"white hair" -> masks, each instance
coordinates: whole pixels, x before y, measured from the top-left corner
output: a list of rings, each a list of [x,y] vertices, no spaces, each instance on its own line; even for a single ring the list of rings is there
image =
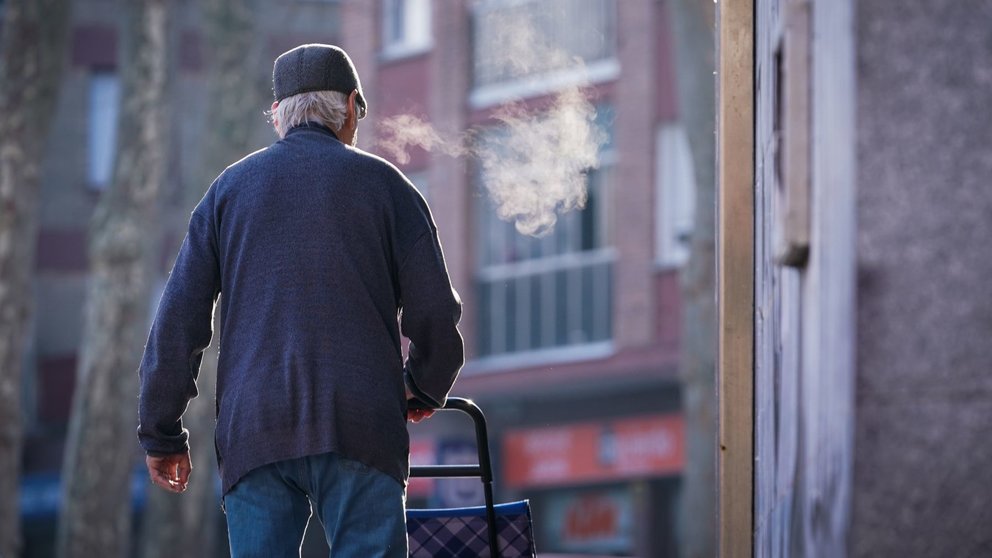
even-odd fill
[[[348,95],[335,91],[325,91],[299,93],[281,100],[275,110],[271,112],[270,116],[275,123],[277,132],[280,138],[284,137],[287,131],[308,121],[314,121],[328,127],[336,133],[340,132],[346,120],[348,103]]]

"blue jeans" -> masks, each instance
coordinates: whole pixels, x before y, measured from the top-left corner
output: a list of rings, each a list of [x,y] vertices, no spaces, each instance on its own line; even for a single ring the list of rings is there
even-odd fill
[[[236,483],[224,498],[232,558],[255,557],[261,558],[298,557],[306,528],[314,507],[321,523],[333,558],[408,558],[405,518],[405,488],[393,478],[375,469],[333,453],[327,453],[273,463],[253,470]]]

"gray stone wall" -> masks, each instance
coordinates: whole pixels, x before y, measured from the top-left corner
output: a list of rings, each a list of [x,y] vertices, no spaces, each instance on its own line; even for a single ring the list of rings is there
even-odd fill
[[[851,556],[992,556],[992,404],[992,175],[992,3],[982,0],[883,1],[865,0],[856,3],[858,130],[858,363],[852,523],[850,545]]]

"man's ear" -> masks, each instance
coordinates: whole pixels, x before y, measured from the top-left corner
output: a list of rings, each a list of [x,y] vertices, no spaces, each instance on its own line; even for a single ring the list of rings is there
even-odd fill
[[[347,102],[348,111],[347,118],[353,121],[355,126],[357,126],[358,115],[359,117],[357,106],[357,97],[358,93],[357,89],[352,91],[348,98],[348,104]]]
[[[273,127],[277,134],[279,134],[279,124],[278,120],[276,116],[276,111],[279,105],[279,101],[274,101],[271,106],[271,110],[269,114],[270,116],[271,123]]]

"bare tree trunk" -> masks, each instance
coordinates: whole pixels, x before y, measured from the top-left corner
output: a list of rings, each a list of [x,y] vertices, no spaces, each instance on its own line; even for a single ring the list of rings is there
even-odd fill
[[[40,166],[51,120],[54,113],[63,65],[70,8],[68,0],[9,0],[5,8],[0,49],[0,192],[0,558],[17,556],[20,550],[19,485],[23,435],[21,401],[22,367],[33,294],[30,285],[34,262]]]
[[[191,210],[203,195],[208,185],[226,166],[244,156],[250,148],[251,135],[268,104],[266,100],[269,93],[269,61],[262,61],[262,41],[257,41],[258,19],[255,0],[205,0],[202,4],[205,37],[210,58],[208,62],[208,113],[203,133],[199,176],[184,195],[185,205]],[[212,480],[217,466],[213,440],[216,420],[215,394],[218,347],[221,337],[219,313],[215,313],[213,345],[204,353],[197,382],[199,397],[191,401],[183,422],[189,429],[194,474],[186,493],[177,496],[157,489],[150,493],[143,529],[141,552],[142,558],[157,558],[169,556],[213,557],[218,544],[215,535],[221,520],[219,503]]]
[[[674,29],[680,116],[688,136],[696,181],[694,226],[690,246],[690,258],[682,273],[683,327],[682,356],[683,405],[686,420],[686,462],[683,485],[680,555],[684,558],[708,558],[716,556],[716,463],[717,425],[716,400],[716,363],[715,248],[715,17],[712,0],[674,0],[669,3]]]
[[[119,145],[113,181],[102,197],[94,215],[90,237],[90,279],[77,384],[70,423],[63,474],[64,491],[56,545],[59,557],[121,557],[130,553],[131,473],[135,464],[137,369],[147,333],[147,311],[149,304],[149,266],[158,235],[149,233],[149,223],[153,224],[163,179],[167,141],[165,111],[168,0],[129,0],[123,3],[122,104],[118,128]]]

